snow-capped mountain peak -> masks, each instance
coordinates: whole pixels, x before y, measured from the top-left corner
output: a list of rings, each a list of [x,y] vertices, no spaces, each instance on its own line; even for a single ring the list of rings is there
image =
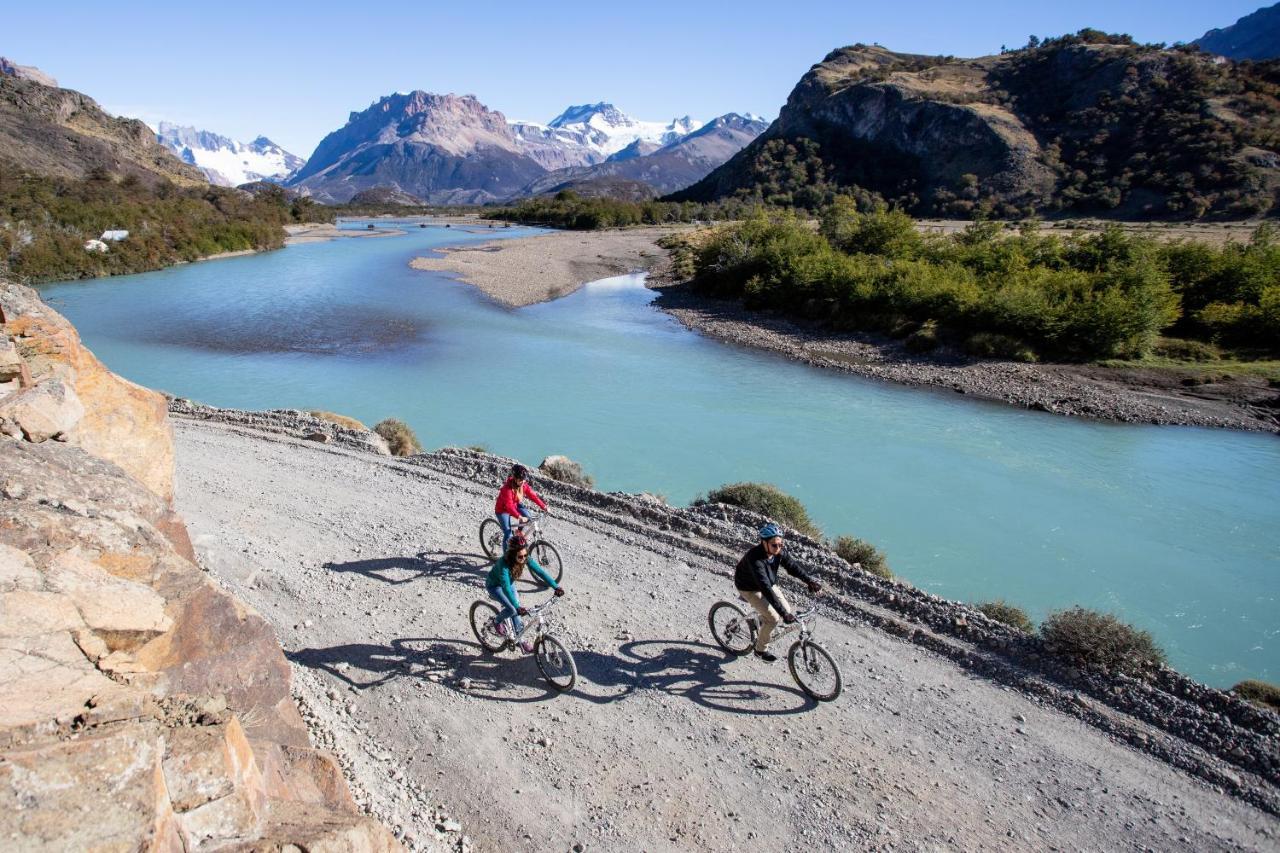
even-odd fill
[[[233,186],[261,180],[280,182],[305,163],[302,159],[288,152],[263,135],[248,143],[242,143],[212,132],[162,121],[157,128],[157,139],[186,162],[199,167],[211,183],[226,186]]]
[[[639,141],[661,146],[675,141],[700,127],[702,123],[688,116],[676,118],[669,122],[659,122],[638,120],[606,102],[570,106],[544,126],[532,123],[514,123],[513,128],[518,140],[532,146],[544,146],[550,143],[581,147],[585,162],[598,162],[625,149]]]

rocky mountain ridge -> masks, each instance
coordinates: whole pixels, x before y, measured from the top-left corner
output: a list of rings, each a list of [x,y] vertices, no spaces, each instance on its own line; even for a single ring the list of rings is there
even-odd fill
[[[200,170],[179,160],[157,141],[155,134],[142,121],[111,116],[91,98],[77,91],[50,86],[30,77],[0,74],[0,161],[18,170],[37,174],[80,179],[97,172],[134,177],[149,185],[168,180],[180,186],[199,186],[208,183]]]
[[[23,79],[28,79],[45,86],[57,88],[58,84],[56,79],[33,66],[18,65],[6,57],[0,56],[0,76],[11,76]]]
[[[585,169],[607,162],[644,161],[644,166],[608,167],[599,173],[571,172],[550,180],[550,184],[606,178],[600,186],[639,180],[662,192],[691,184],[749,140],[756,121],[730,115],[705,124],[683,116],[666,123],[638,121],[605,102],[571,107],[545,125],[521,121],[510,122],[471,96],[439,95],[418,91],[384,97],[365,111],[353,112],[346,126],[328,135],[288,184],[327,202],[345,202],[363,190],[376,189],[406,193],[431,203],[481,203],[507,200],[529,194],[532,184],[545,185],[548,173]],[[689,146],[676,149],[687,138]]]
[[[1241,18],[1230,26],[1211,30],[1194,42],[1201,50],[1236,60],[1264,60],[1280,58],[1280,2],[1258,10]]]
[[[305,163],[303,159],[285,150],[265,136],[259,136],[249,143],[240,142],[212,132],[162,121],[156,129],[158,141],[185,162],[200,169],[212,184],[223,186],[237,186],[258,181],[283,182]]]
[[[1138,45],[1129,38],[1087,30],[999,55],[969,59],[896,53],[877,46],[856,45],[835,50],[803,76],[769,129],[720,168],[674,198],[704,201],[735,195],[815,208],[839,192],[852,193],[868,204],[878,199],[923,215],[966,216],[979,211],[1006,217],[1072,211],[1131,218],[1248,217],[1275,209],[1280,188],[1280,157],[1273,119],[1280,111],[1280,88],[1263,72],[1187,50]]]

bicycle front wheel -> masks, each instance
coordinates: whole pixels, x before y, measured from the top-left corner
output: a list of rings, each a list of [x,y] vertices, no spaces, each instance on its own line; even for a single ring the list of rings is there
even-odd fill
[[[734,655],[744,655],[754,647],[756,636],[756,630],[743,611],[732,603],[721,601],[712,606],[708,616],[709,626],[714,639],[721,648]]]
[[[563,564],[557,549],[547,541],[539,541],[531,547],[531,555],[548,573],[559,584],[563,575]],[[538,576],[530,572],[533,580],[540,585],[546,586]]]
[[[487,518],[480,524],[480,542],[483,551],[490,559],[496,559],[502,553],[502,541],[503,535],[501,526],[495,518]]]
[[[497,618],[499,611],[497,607],[489,602],[477,600],[471,606],[469,615],[472,632],[486,652],[495,653],[502,650],[507,643],[507,639],[497,632]]]
[[[535,657],[538,668],[550,684],[559,691],[566,691],[572,688],[576,682],[577,674],[575,661],[565,646],[555,637],[544,635],[535,644]]]
[[[788,663],[792,677],[806,694],[817,701],[832,701],[842,692],[842,677],[836,662],[825,649],[813,642],[798,641],[792,645],[788,655]]]

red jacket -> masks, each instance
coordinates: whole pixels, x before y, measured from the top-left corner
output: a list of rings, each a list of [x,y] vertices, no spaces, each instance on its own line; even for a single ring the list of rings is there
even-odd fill
[[[527,496],[544,511],[548,510],[545,502],[541,499],[527,482],[523,483],[521,495],[517,496],[514,485],[514,479],[509,477],[499,491],[495,506],[495,514],[507,514],[515,516],[519,515],[518,505],[520,498]]]

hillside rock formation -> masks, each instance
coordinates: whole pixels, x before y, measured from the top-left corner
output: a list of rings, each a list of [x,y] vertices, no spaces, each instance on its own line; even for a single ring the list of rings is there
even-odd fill
[[[746,146],[768,128],[768,123],[760,119],[729,113],[661,146],[645,140],[637,140],[609,157],[606,161],[592,166],[558,170],[542,176],[524,189],[522,195],[537,195],[569,188],[580,190],[582,185],[597,185],[602,181],[631,181],[646,184],[659,194],[672,192],[694,184]]]
[[[5,57],[0,56],[0,75],[11,76],[31,80],[42,85],[53,87],[59,87],[56,79],[33,66],[26,66],[18,65]]]
[[[1280,157],[1275,152],[1268,118],[1280,104],[1280,89],[1258,72],[1187,50],[1168,50],[1136,45],[1127,37],[1084,31],[997,56],[968,59],[901,54],[861,44],[833,51],[801,79],[770,129],[699,183],[672,198],[705,201],[734,195],[814,207],[841,191],[900,205],[916,213],[954,216],[986,211],[1007,217],[1068,210],[1133,217],[1251,216],[1271,210],[1280,184]]]
[[[356,812],[341,772],[331,757],[310,747],[307,730],[290,695],[290,669],[268,623],[207,579],[195,563],[185,526],[171,510],[173,446],[163,396],[113,377],[80,343],[73,328],[27,288],[0,282],[0,836],[29,849],[197,850],[218,847],[384,851],[398,848],[388,830]]]
[[[1264,60],[1280,58],[1280,2],[1260,9],[1238,20],[1230,26],[1211,30],[1193,43],[1206,52],[1238,60]]]
[[[308,161],[289,182],[291,186],[308,189],[319,201],[345,202],[361,190],[383,186],[406,192],[432,203],[479,203],[505,198],[546,170],[535,161],[521,152],[503,114],[490,110],[472,96],[438,95],[418,91],[384,97],[364,111],[352,113],[346,126],[326,136]]]
[[[205,185],[207,181],[198,168],[182,162],[157,142],[155,134],[141,121],[110,116],[92,99],[76,91],[45,85],[34,78],[0,74],[0,163],[19,170],[56,177],[83,178],[102,170],[119,175],[136,177],[151,186],[165,179],[181,186]]]
[[[238,186],[263,180],[282,182],[305,163],[303,159],[285,150],[265,136],[260,136],[248,143],[239,142],[218,134],[188,126],[183,126],[161,121],[157,130],[158,141],[186,163],[196,166],[212,184],[223,186]]]

